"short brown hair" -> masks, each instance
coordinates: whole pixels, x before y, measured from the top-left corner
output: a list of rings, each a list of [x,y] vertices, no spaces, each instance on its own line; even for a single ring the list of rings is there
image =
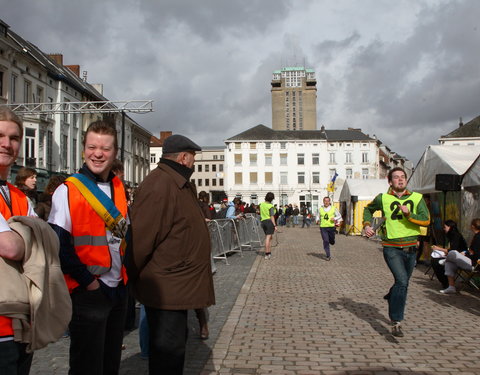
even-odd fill
[[[83,141],[83,146],[85,149],[85,144],[88,133],[92,132],[93,133],[111,135],[114,137],[114,146],[115,150],[118,150],[117,132],[116,131],[114,124],[111,123],[103,120],[97,120],[99,121],[92,122],[88,127],[84,136]]]
[[[57,187],[63,183],[65,181],[66,177],[62,175],[58,174],[59,175],[55,175],[51,176],[49,180],[45,189],[45,193],[49,194],[53,194]]]
[[[22,139],[23,135],[23,120],[14,112],[6,106],[0,106],[0,121],[10,121],[15,123],[18,125],[20,132],[20,136]]]
[[[118,159],[115,159],[113,162],[111,170],[114,174],[116,174],[120,172],[123,173],[124,171],[124,166],[123,162]]]
[[[265,197],[265,201],[267,201],[271,203],[275,198],[274,193],[272,192],[268,192]]]
[[[392,180],[392,176],[394,172],[400,171],[404,173],[405,177],[406,180],[407,178],[407,174],[405,170],[403,168],[399,167],[396,167],[389,171],[387,178],[388,178],[388,182],[391,182]]]

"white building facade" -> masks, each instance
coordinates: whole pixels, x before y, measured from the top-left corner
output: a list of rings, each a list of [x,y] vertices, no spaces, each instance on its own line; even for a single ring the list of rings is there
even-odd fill
[[[221,202],[226,197],[225,190],[225,146],[211,147],[206,147],[202,147],[202,151],[197,153],[194,166],[195,170],[191,178],[191,182],[195,184],[198,192],[203,191],[207,192],[210,196],[210,202]]]
[[[248,203],[261,203],[269,190],[276,195],[275,203],[283,205],[289,203],[309,206],[317,210],[324,196],[333,195],[326,188],[336,174],[335,189],[339,192],[346,178],[378,178],[379,155],[377,141],[367,136],[357,129],[343,130],[326,130],[322,127],[321,131],[275,131],[261,124],[226,140],[225,162],[226,184],[225,189],[229,200],[238,197]]]
[[[214,203],[219,202],[226,198],[225,189],[225,146],[204,146],[200,152],[197,152],[195,157],[194,172],[191,177],[191,182],[196,186],[197,192],[204,191],[208,193],[210,197],[210,202]],[[161,132],[160,138],[152,137],[150,145],[150,170],[156,169],[162,155],[163,141],[173,132]]]

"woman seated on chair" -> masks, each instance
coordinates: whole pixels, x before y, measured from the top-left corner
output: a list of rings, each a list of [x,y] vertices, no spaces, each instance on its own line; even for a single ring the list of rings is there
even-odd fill
[[[442,252],[445,254],[439,258],[433,258],[432,256],[431,262],[435,274],[445,290],[449,286],[447,277],[445,274],[445,269],[442,261],[446,258],[448,253],[452,250],[456,250],[459,252],[465,252],[468,248],[466,241],[462,235],[458,230],[456,222],[452,220],[445,220],[444,227],[445,235],[448,241],[448,248],[444,248],[434,245],[432,246],[432,250],[436,250],[438,252]]]
[[[444,260],[445,274],[448,279],[448,288],[439,291],[444,294],[452,294],[456,293],[455,280],[455,275],[458,268],[468,271],[471,271],[480,258],[480,218],[472,219],[471,226],[471,230],[473,231],[474,235],[469,249],[463,253],[455,250],[449,251],[446,258]]]

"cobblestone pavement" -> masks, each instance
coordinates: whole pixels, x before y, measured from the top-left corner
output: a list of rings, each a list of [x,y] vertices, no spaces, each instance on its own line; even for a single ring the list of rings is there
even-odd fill
[[[404,325],[405,337],[397,339],[390,335],[386,301],[382,298],[394,281],[385,264],[379,244],[364,238],[339,235],[332,251],[333,259],[327,262],[324,258],[318,229],[285,228],[280,235],[280,244],[273,251],[273,260],[257,258],[233,309],[213,349],[212,356],[201,374],[295,374],[356,375],[373,374],[378,375],[401,374],[471,375],[480,374],[480,347],[478,343],[479,334],[480,296],[478,292],[465,291],[458,295],[440,295],[440,282],[424,275],[424,268],[419,266],[412,276]]]
[[[213,346],[221,329],[225,323],[257,255],[255,251],[244,251],[242,256],[236,252],[228,257],[229,266],[223,261],[216,261],[217,271],[214,276],[214,281],[216,300],[216,305],[209,308],[209,324],[210,336],[208,340],[203,341],[199,339],[199,328],[193,311],[189,311],[189,334],[184,375],[198,375],[209,358]],[[68,371],[68,360],[69,338],[60,340],[44,349],[35,352],[30,375],[66,375]],[[126,333],[124,340],[127,349],[122,352],[122,361],[120,371],[122,375],[132,374],[139,375],[148,373],[146,360],[141,359],[139,354],[140,350],[138,342],[138,329]]]
[[[273,260],[266,260],[252,252],[245,252],[242,259],[237,253],[229,258],[230,266],[217,262],[218,271],[215,280],[217,306],[210,308],[210,340],[199,341],[194,314],[190,316],[190,331],[185,374],[268,374],[383,375],[452,374],[469,375],[480,374],[480,348],[478,344],[480,307],[480,293],[467,290],[458,295],[439,295],[440,284],[424,275],[424,267],[417,268],[412,276],[404,326],[405,338],[395,338],[390,335],[386,303],[382,298],[394,281],[383,260],[381,249],[376,242],[357,237],[337,236],[337,243],[332,249],[332,261],[324,260],[319,230],[313,227],[309,229],[285,228],[278,235],[279,243],[273,250]],[[68,355],[68,339],[64,339],[36,353],[31,374],[66,374]],[[139,358],[138,333],[135,329],[124,338],[127,348],[122,355],[121,374],[146,374],[147,362]]]

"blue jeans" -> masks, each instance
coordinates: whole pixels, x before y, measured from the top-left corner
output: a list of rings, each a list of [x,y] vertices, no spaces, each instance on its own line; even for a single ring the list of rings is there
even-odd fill
[[[330,245],[334,245],[335,243],[335,227],[320,227],[321,234],[323,242],[323,247],[325,251],[327,257],[330,257]]]
[[[144,358],[148,358],[149,356],[149,332],[148,323],[145,310],[145,306],[143,304],[140,306],[139,327],[139,341],[141,352],[141,357]]]
[[[389,316],[392,321],[402,321],[404,318],[404,312],[407,298],[408,284],[415,265],[416,257],[415,248],[410,248],[412,251],[405,251],[401,248],[393,247],[384,247],[383,252],[384,258],[388,266],[394,277],[395,281],[389,292],[385,298],[388,300],[389,308]]]

